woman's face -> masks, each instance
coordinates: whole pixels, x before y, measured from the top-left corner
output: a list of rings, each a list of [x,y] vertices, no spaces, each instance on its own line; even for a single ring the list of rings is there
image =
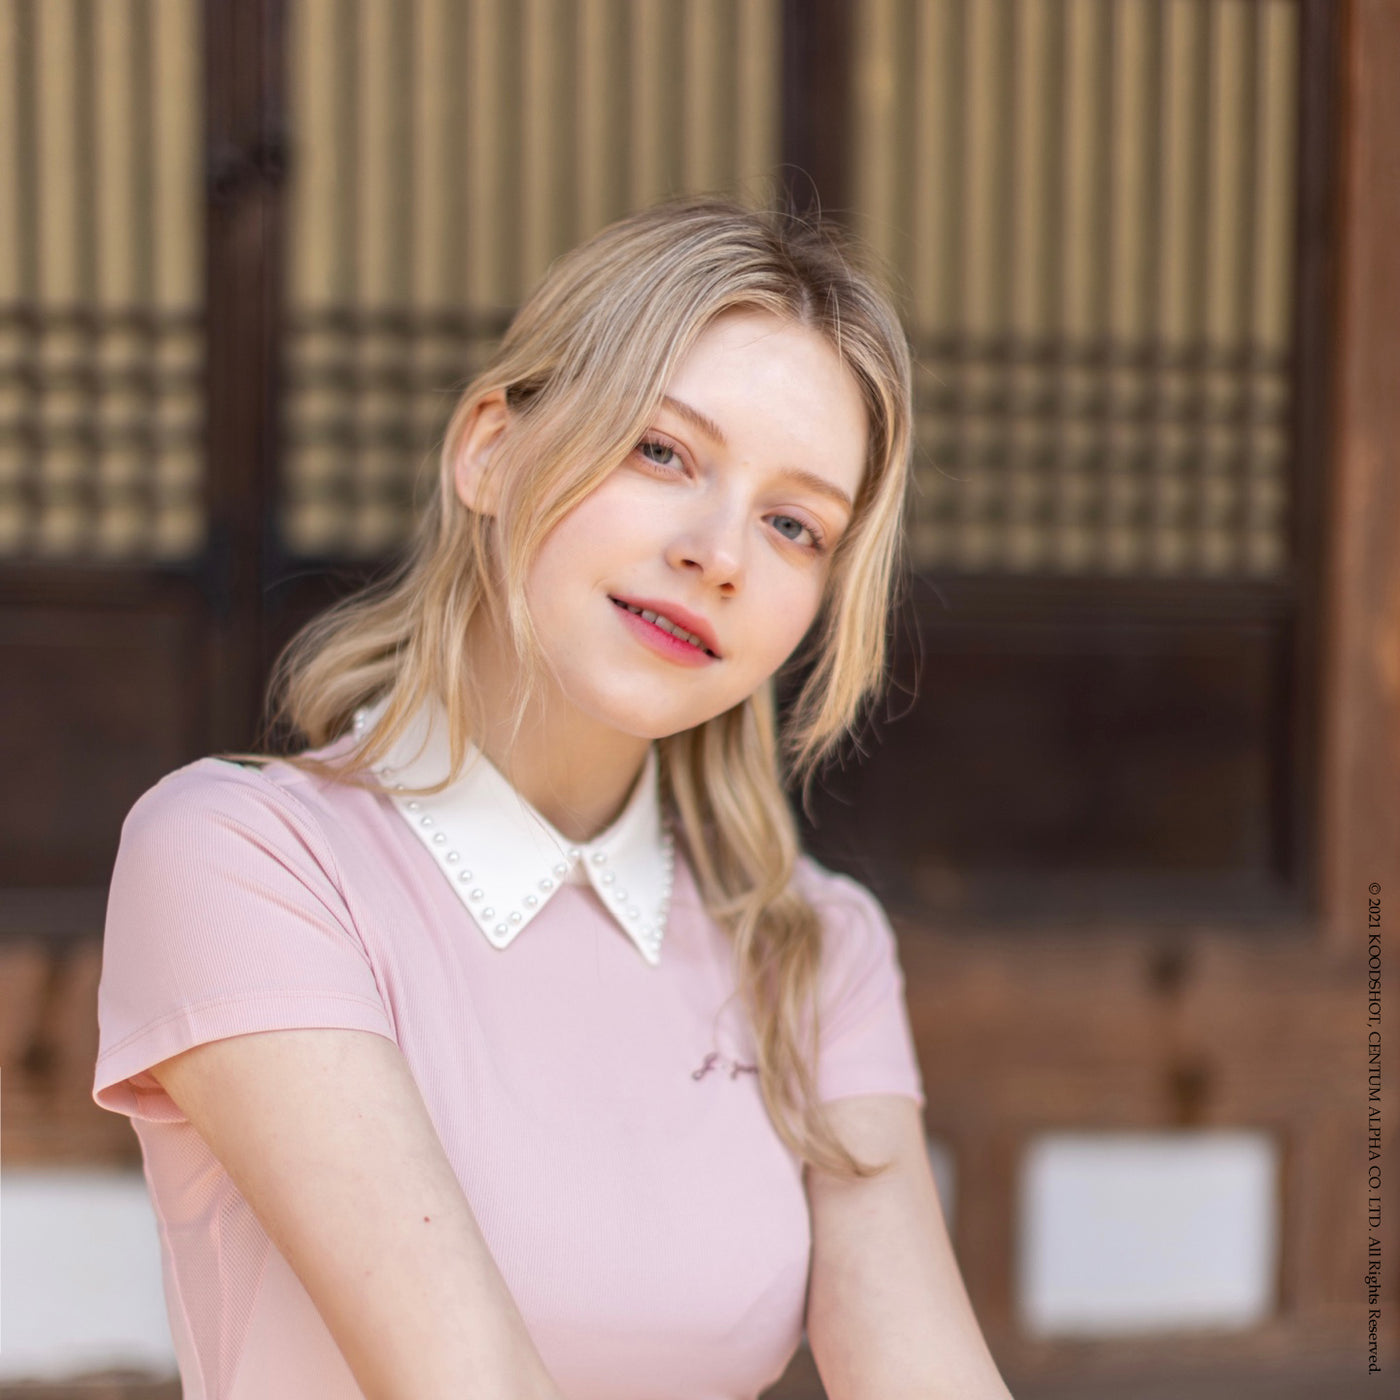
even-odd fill
[[[830,569],[830,553],[849,524],[867,453],[867,417],[859,386],[818,332],[766,313],[743,310],[727,312],[710,323],[678,366],[646,434],[624,463],[549,533],[526,578],[527,604],[558,682],[547,701],[613,730],[649,740],[702,724],[748,698],[792,654],[816,617]],[[654,610],[705,640],[705,650],[672,636],[625,604]]]

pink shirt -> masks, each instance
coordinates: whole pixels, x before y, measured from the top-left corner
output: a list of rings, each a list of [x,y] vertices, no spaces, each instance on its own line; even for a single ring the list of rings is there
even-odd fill
[[[206,757],[167,776],[139,799],[126,820],[111,885],[100,988],[95,1101],[133,1119],[159,1224],[167,1306],[186,1400],[362,1400],[362,1394],[308,1296],[214,1156],[146,1068],[197,1043],[263,1030],[319,1026],[363,1029],[392,1039],[403,1051],[491,1251],[553,1377],[569,1400],[729,1400],[753,1396],[780,1377],[801,1340],[811,1244],[800,1166],[772,1128],[758,1091],[751,1041],[737,1013],[726,934],[706,913],[679,847],[672,874],[656,801],[655,749],[620,818],[593,843],[569,846],[483,758],[430,808],[410,810],[391,785],[411,764],[383,776],[383,793],[323,782],[280,762],[256,770]],[[820,1097],[892,1092],[924,1101],[893,934],[879,904],[863,886],[802,857],[795,879],[824,919]]]

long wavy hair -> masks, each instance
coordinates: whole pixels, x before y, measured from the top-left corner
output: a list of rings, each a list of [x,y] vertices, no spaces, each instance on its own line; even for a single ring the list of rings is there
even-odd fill
[[[546,535],[636,449],[681,358],[714,317],[736,308],[767,312],[820,333],[861,388],[868,419],[867,463],[851,523],[836,546],[816,621],[782,669],[746,700],[703,724],[657,741],[663,802],[708,911],[731,936],[736,988],[753,1030],[761,1095],[778,1135],[802,1161],[847,1179],[885,1170],[858,1160],[833,1131],[815,1094],[822,922],[792,881],[801,844],[785,787],[800,781],[805,804],[813,775],[886,682],[886,620],[904,583],[903,529],[911,462],[911,360],[900,318],[865,252],[835,227],[715,196],[663,202],[614,223],[557,261],[515,316],[491,359],[463,391],[445,430],[437,486],[404,553],[388,576],[331,606],[301,629],[278,658],[269,683],[267,725],[301,735],[314,750],[348,733],[357,708],[385,699],[387,707],[366,738],[332,760],[294,752],[283,760],[336,781],[364,784],[422,703],[437,700],[448,713],[451,772],[431,793],[460,777],[473,735],[485,732],[466,636],[478,608],[505,619],[520,662],[513,700],[517,730],[545,662],[525,603],[525,577]],[[454,490],[454,466],[474,408],[492,392],[504,393],[513,424],[490,457],[494,513],[465,508]],[[811,667],[779,733],[773,682]]]

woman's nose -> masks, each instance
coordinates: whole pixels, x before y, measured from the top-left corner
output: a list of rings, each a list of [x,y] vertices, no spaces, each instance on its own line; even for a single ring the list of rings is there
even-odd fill
[[[681,528],[677,530],[668,551],[668,560],[673,567],[699,569],[707,582],[717,586],[737,587],[742,580],[744,565],[744,517],[738,509],[722,507],[689,514]]]

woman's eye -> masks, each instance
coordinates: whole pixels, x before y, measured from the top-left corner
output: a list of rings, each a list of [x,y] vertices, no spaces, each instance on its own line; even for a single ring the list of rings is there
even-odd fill
[[[794,517],[783,515],[779,515],[772,518],[778,523],[780,532],[788,539],[799,543],[802,532],[806,531],[811,537],[811,547],[820,551],[823,544],[822,538],[815,529],[804,522]],[[789,534],[781,528],[783,524],[789,524],[796,527],[794,533]]]
[[[641,442],[636,449],[643,454],[646,459],[654,465],[663,466],[679,465],[680,460],[675,450],[668,444],[652,438]],[[660,455],[655,457],[648,455],[651,451]],[[669,455],[669,460],[663,460]]]

